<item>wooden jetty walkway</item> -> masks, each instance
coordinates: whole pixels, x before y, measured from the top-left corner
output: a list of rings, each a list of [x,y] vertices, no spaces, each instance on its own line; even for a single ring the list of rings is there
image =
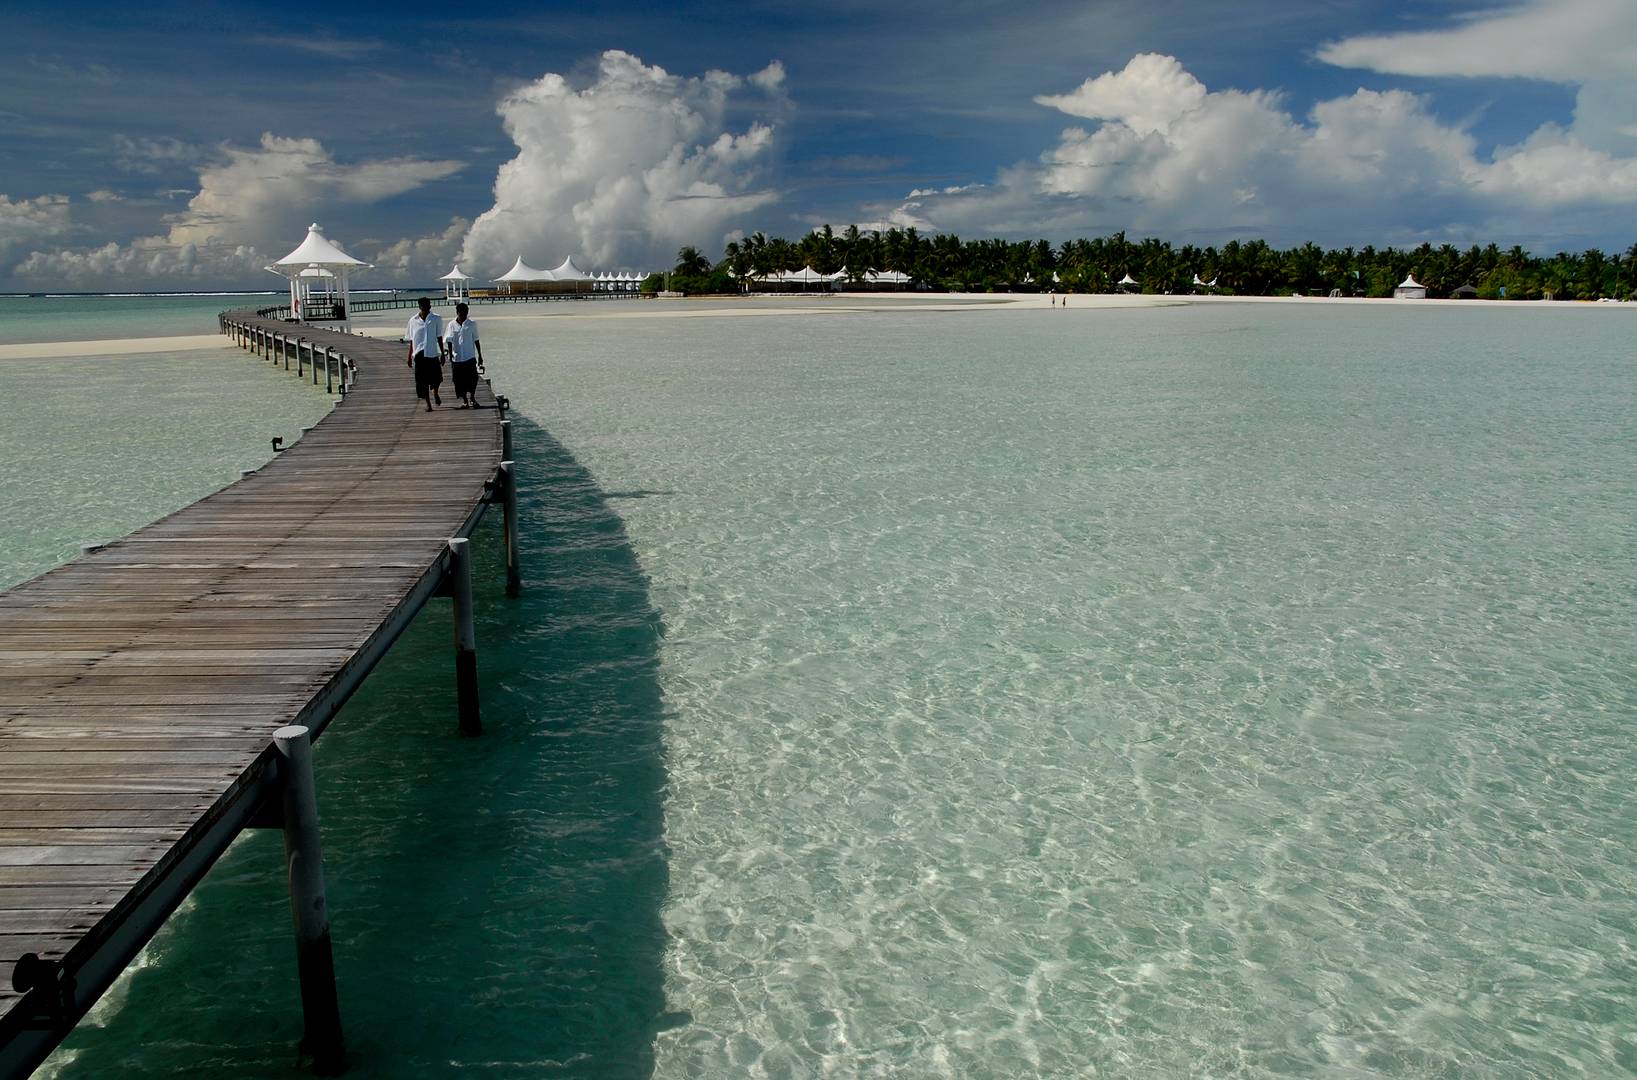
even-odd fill
[[[429,597],[453,596],[461,729],[479,729],[468,537],[491,500],[506,510],[508,594],[517,590],[515,497],[504,408],[480,381],[482,409],[425,411],[415,398],[402,344],[309,329],[243,312],[222,316],[221,330],[247,349],[343,392],[341,404],[264,467],[184,509],[0,595],[0,1077],[26,1076],[54,1048],[119,974],[244,827],[267,823],[285,828],[308,1050],[321,1072],[343,1065],[307,749]]]

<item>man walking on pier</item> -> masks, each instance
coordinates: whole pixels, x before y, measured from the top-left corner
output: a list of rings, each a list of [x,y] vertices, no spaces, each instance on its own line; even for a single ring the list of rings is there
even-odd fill
[[[479,407],[475,395],[479,367],[482,361],[481,348],[476,321],[468,318],[469,304],[457,303],[455,308],[456,318],[445,330],[444,343],[449,355],[451,376],[456,394],[461,400],[461,408]]]
[[[434,402],[441,405],[438,389],[442,382],[442,349],[443,321],[441,316],[431,312],[431,301],[423,296],[418,302],[419,312],[410,318],[406,327],[405,336],[409,342],[407,365],[414,369],[416,396],[425,402],[427,411],[432,411]]]

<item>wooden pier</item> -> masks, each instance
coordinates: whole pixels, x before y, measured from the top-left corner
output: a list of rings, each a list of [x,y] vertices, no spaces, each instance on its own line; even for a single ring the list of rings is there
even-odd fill
[[[402,345],[274,322],[248,312],[223,315],[220,329],[248,350],[345,395],[338,407],[264,467],[184,509],[0,595],[0,1077],[27,1076],[70,1031],[241,831],[255,824],[285,828],[308,1050],[321,1073],[344,1065],[330,966],[328,927],[306,750],[430,597],[453,596],[460,702],[451,691],[451,730],[479,731],[467,538],[491,500],[506,510],[508,594],[517,590],[515,497],[504,408],[480,381],[481,410],[424,410],[413,394]]]

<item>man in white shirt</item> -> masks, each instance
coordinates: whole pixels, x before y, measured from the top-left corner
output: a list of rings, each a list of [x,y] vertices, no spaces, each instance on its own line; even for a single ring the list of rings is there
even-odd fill
[[[475,393],[482,356],[477,323],[468,317],[469,305],[463,302],[455,304],[456,319],[445,326],[443,342],[449,357],[451,374],[456,394],[461,400],[461,408],[478,408]]]
[[[431,311],[430,299],[423,297],[418,301],[419,313],[408,320],[405,335],[409,342],[407,365],[414,369],[416,394],[426,405],[427,411],[432,411],[433,403],[441,404],[438,388],[442,382],[442,347],[443,319]]]

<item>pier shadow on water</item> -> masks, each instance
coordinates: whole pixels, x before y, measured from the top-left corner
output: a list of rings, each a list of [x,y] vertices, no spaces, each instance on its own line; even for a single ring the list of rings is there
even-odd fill
[[[490,515],[474,539],[480,677],[486,733],[473,740],[456,735],[449,602],[431,603],[319,741],[317,777],[342,1014],[354,1076],[649,1076],[656,1031],[680,1019],[664,1014],[662,908],[668,883],[663,831],[662,699],[658,671],[662,623],[619,517],[588,472],[547,431],[514,416],[525,595],[506,600],[498,511]],[[301,1024],[279,833],[269,830],[242,836],[155,941],[142,960],[52,1059],[44,1075],[291,1076]]]

